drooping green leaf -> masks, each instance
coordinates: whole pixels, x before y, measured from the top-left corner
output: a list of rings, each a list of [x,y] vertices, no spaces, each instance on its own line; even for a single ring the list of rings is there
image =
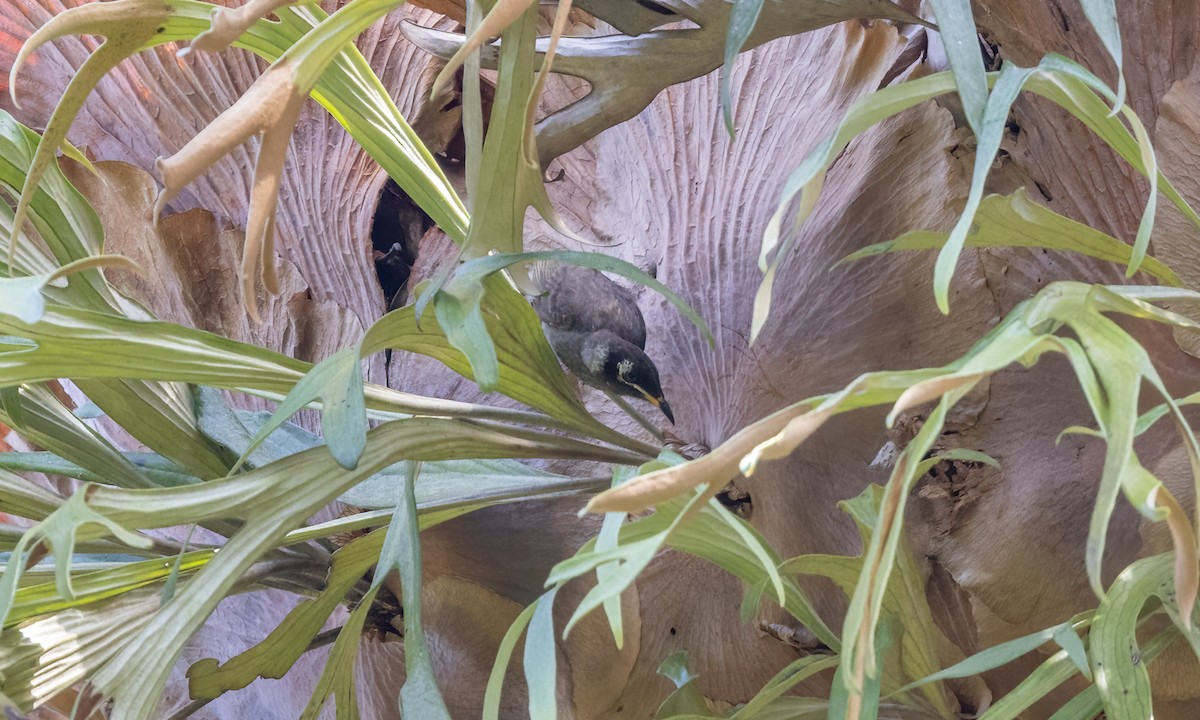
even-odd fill
[[[1080,318],[1072,324],[1088,352],[1105,395],[1104,400],[1096,400],[1095,405],[1103,402],[1104,414],[1097,418],[1106,442],[1105,462],[1090,523],[1085,557],[1089,578],[1098,595],[1103,595],[1100,585],[1101,568],[1109,522],[1119,493],[1124,491],[1138,509],[1152,519],[1160,519],[1152,503],[1148,505],[1146,500],[1160,491],[1169,495],[1159,482],[1142,467],[1133,450],[1138,414],[1138,399],[1143,373],[1152,379],[1157,377],[1149,358],[1138,343],[1118,328],[1113,321],[1096,314]]]
[[[316,399],[322,400],[322,429],[327,447],[340,466],[346,469],[353,469],[364,449],[367,425],[360,354],[357,346],[340,350],[316,365],[297,383],[266,424],[259,429],[238,464],[242,464],[250,453],[290,417]]]
[[[483,286],[462,285],[452,286],[438,292],[434,301],[437,320],[450,344],[467,358],[470,363],[473,377],[483,392],[494,392],[499,382],[499,362],[496,348],[489,333],[483,317],[481,305]]]
[[[636,542],[621,545],[611,550],[572,558],[559,563],[552,571],[546,582],[560,585],[573,578],[595,570],[601,565],[616,566],[608,575],[603,583],[599,583],[589,591],[575,611],[564,631],[564,636],[568,634],[575,624],[593,610],[611,598],[619,598],[620,594],[631,585],[663,546],[669,533],[664,531]]]
[[[893,577],[885,586],[881,607],[882,617],[887,617],[896,629],[900,653],[898,661],[884,664],[880,686],[886,690],[894,689],[908,680],[927,676],[937,668],[942,649],[951,646],[935,623],[925,595],[925,578],[907,548],[897,548]],[[787,561],[781,565],[781,572],[819,575],[829,578],[848,596],[853,596],[863,570],[863,558],[822,555],[804,555]],[[872,484],[858,496],[838,504],[856,521],[864,547],[869,547],[878,527],[884,494],[883,488]],[[952,711],[941,688],[926,687],[922,692],[925,701],[943,715]],[[917,466],[916,475],[923,476],[936,463],[953,455],[948,453],[925,460]],[[915,688],[920,684],[909,684],[904,691]]]
[[[538,599],[526,635],[523,664],[529,695],[529,714],[531,720],[555,720],[559,717],[557,695],[557,650],[553,614],[553,606],[558,588],[554,586]]]
[[[404,609],[404,641],[406,677],[400,691],[399,704],[402,715],[437,720],[449,720],[450,716],[438,687],[422,623],[420,538],[415,495],[415,485],[419,471],[419,463],[410,463],[404,483],[397,486],[398,502],[382,548],[373,586],[378,587],[394,569],[398,571],[402,592],[402,605]]]
[[[1112,113],[1117,113],[1124,104],[1125,90],[1125,80],[1123,72],[1123,60],[1122,45],[1115,0],[1080,0],[1085,15],[1096,32],[1116,67],[1118,82]]]
[[[953,75],[968,123],[975,135],[982,139],[985,132],[987,105],[990,101],[982,57],[979,47],[978,32],[975,25],[969,0],[931,0],[930,4]]]
[[[594,549],[598,552],[608,552],[616,548],[619,541],[619,532],[627,517],[626,513],[617,512],[606,514],[595,540]],[[624,645],[623,616],[620,596],[606,599],[602,605],[617,648],[622,649]],[[608,563],[596,567],[597,583],[603,583],[611,581],[613,573],[619,569],[619,563]],[[615,486],[634,476],[634,469],[617,467],[613,472],[612,485]]]
[[[350,614],[337,637],[310,700],[301,715],[301,720],[316,720],[329,696],[333,695],[336,706],[336,720],[358,720],[356,677],[354,670],[358,649],[361,643],[362,628],[370,611],[379,586],[374,584]]]
[[[1148,179],[1150,185],[1147,200],[1133,245],[1133,254],[1126,273],[1130,277],[1138,270],[1148,249],[1156,208],[1158,190],[1162,190],[1190,221],[1200,225],[1200,218],[1158,169],[1155,153],[1149,135],[1138,116],[1130,107],[1121,105],[1112,90],[1096,76],[1078,64],[1060,55],[1050,54],[1043,58],[1039,66],[1046,70],[1029,85],[1031,90],[1063,106],[1079,119]],[[1119,111],[1120,118],[1104,102],[1105,98]]]
[[[789,176],[782,191],[779,206],[765,228],[758,266],[765,274],[755,297],[751,336],[753,342],[765,323],[769,310],[774,278],[782,257],[788,254],[796,234],[794,230],[805,222],[815,206],[823,184],[825,172],[849,141],[879,121],[928,99],[953,90],[953,78],[947,73],[941,73],[883,89],[852,106],[833,135],[815,147]],[[801,201],[786,241],[780,246],[785,214],[793,198],[802,192]]]
[[[1086,627],[1092,620],[1090,611],[1065,623],[987,648],[950,667],[911,683],[899,691],[904,692],[929,683],[949,679],[964,678],[980,674],[1011,662],[1050,642],[1065,629],[1074,633],[1074,627]]]
[[[1071,660],[1085,677],[1090,681],[1093,677],[1087,657],[1087,652],[1085,646],[1073,627],[1069,623],[1058,626],[1053,636],[1054,641],[1066,652]]]
[[[600,567],[609,567],[607,577],[589,592],[568,624],[568,628],[607,597],[615,597],[634,580],[664,544],[712,562],[749,584],[772,582],[763,565],[756,559],[740,533],[733,530],[728,523],[715,515],[715,509],[707,503],[696,505],[704,492],[660,504],[653,515],[620,526],[618,547],[603,551],[588,543],[574,557],[559,563],[551,572],[547,582],[562,582]],[[828,647],[839,648],[840,641],[816,612],[804,592],[792,579],[784,577],[784,608]],[[662,463],[649,463],[641,469],[645,473],[668,466]],[[747,523],[744,527],[766,548],[766,541]],[[670,464],[682,464],[682,457]]]
[[[741,50],[756,24],[763,5],[763,0],[735,0],[730,16],[726,37],[724,57],[721,72],[720,101],[726,129],[732,138],[735,134],[732,103],[732,76],[734,60]]]
[[[965,247],[1024,247],[1076,252],[1111,262],[1129,264],[1132,257],[1132,247],[1113,237],[1061,215],[1031,200],[1025,188],[1006,196],[993,195],[983,198],[975,217],[975,227],[965,238]],[[894,240],[868,246],[849,255],[842,262],[857,260],[884,253],[907,250],[937,249],[943,246],[947,235],[924,231],[911,231]],[[1183,287],[1182,281],[1169,267],[1152,257],[1147,257],[1141,268],[1166,284]]]
[[[500,704],[505,675],[517,644],[538,607],[541,598],[524,609],[514,620],[502,639],[497,651],[497,656],[490,673],[485,691],[482,716],[484,720],[499,720]]]
[[[774,278],[782,258],[786,256],[798,235],[796,230],[811,214],[821,190],[825,172],[849,141],[879,121],[953,89],[953,78],[947,73],[940,73],[882,89],[852,106],[832,136],[813,149],[789,177],[783,189],[779,207],[765,228],[759,262],[764,277],[755,298],[751,340],[756,338],[768,315]],[[1136,169],[1149,177],[1195,225],[1200,226],[1200,217],[1157,169],[1147,137],[1135,115],[1122,113],[1130,126],[1110,114],[1109,108],[1098,93],[1115,100],[1115,96],[1093,75],[1077,64],[1061,56],[1050,54],[1039,62],[1038,71],[1027,79],[1025,89],[1055,102],[1080,120]],[[1136,271],[1144,254],[1152,221],[1153,202],[1147,205],[1134,246],[1129,272]],[[783,222],[794,197],[802,192],[801,200],[784,245],[779,245],[785,229]],[[998,82],[999,73],[987,75],[988,83]]]
[[[698,511],[694,519],[678,528],[668,540],[671,547],[712,562],[744,581],[753,584],[770,578],[762,564],[755,561],[738,533],[732,532],[728,524],[715,517],[711,506]],[[825,645],[836,650],[840,645],[839,640],[822,619],[800,586],[787,577],[783,578],[784,596],[783,608],[807,628]],[[765,539],[747,522],[744,527],[758,536],[758,540],[765,545]],[[781,562],[775,557],[776,565]]]
[[[547,585],[561,585],[571,579],[593,571],[598,567],[615,561],[619,563],[610,573],[604,582],[598,582],[582,599],[564,629],[564,637],[568,635],[575,624],[610,598],[619,597],[621,593],[631,585],[652,560],[694,506],[703,504],[704,493],[696,493],[686,503],[670,509],[660,508],[662,515],[669,517],[666,527],[651,535],[631,542],[622,542],[613,550],[601,552],[590,551],[586,545],[580,553],[557,564],[551,571],[547,579]]]
[[[964,106],[978,139],[974,167],[965,207],[938,255],[934,276],[934,295],[939,308],[943,313],[949,313],[949,286],[967,235],[975,221],[976,210],[982,198],[988,173],[999,150],[1012,104],[1037,68],[1023,68],[1010,62],[1005,62],[990,96],[986,94],[982,63],[972,20],[970,31],[972,66],[978,66],[978,90],[983,92],[987,104],[978,107],[982,112],[976,116],[976,108],[964,96]],[[966,20],[970,20],[970,0],[941,0],[933,2],[937,16],[939,3],[944,9],[948,4],[965,8]],[[952,48],[948,43],[947,48],[962,97],[964,72],[956,66]],[[971,83],[973,87],[976,73],[970,73]],[[965,37],[951,41],[958,43],[967,41]]]
[[[749,524],[742,521],[721,505],[714,497],[708,501],[713,514],[723,522],[738,536],[745,548],[749,550],[752,557],[757,560],[765,573],[778,601],[782,605],[786,603],[786,593],[783,580],[778,569],[779,561],[777,556],[769,550],[759,535],[751,530]]]

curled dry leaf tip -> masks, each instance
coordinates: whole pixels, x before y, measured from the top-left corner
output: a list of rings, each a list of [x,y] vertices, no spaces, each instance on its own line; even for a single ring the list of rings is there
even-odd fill
[[[679,496],[702,485],[708,484],[710,494],[714,495],[739,473],[739,466],[747,455],[776,440],[787,432],[785,428],[799,416],[811,418],[813,425],[796,444],[818,427],[830,413],[806,413],[812,406],[812,402],[806,401],[781,410],[744,428],[708,454],[687,462],[640,476],[597,495],[588,504],[585,511],[595,513],[616,511],[637,512]]]
[[[972,373],[960,375],[946,375],[915,384],[904,391],[896,401],[887,418],[887,427],[891,428],[895,420],[900,414],[909,409],[940,398],[950,392],[963,387],[970,388],[991,373]]]
[[[107,267],[127,270],[136,274],[143,278],[147,277],[147,272],[141,265],[128,256],[117,254],[105,254],[86,257],[61,266],[47,278],[47,282],[52,282],[61,278],[91,269],[97,269]]]
[[[1171,535],[1174,548],[1174,580],[1177,604],[1181,621],[1187,629],[1192,627],[1192,614],[1200,587],[1200,559],[1198,555],[1196,536],[1187,515],[1172,494],[1163,485],[1158,485],[1151,492],[1147,500],[1148,504],[1155,508],[1165,510],[1166,515],[1165,520]]]
[[[836,405],[822,410],[811,410],[791,419],[778,433],[750,449],[741,460],[739,464],[740,471],[748,477],[752,475],[761,461],[779,459],[789,455],[823,425],[836,411]]]

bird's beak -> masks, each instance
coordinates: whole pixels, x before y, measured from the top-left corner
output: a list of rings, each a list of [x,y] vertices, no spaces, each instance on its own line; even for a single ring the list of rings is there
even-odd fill
[[[633,385],[642,395],[645,399],[663,412],[673,426],[675,423],[673,414],[665,398],[661,396],[655,397],[638,385]]]
[[[658,407],[671,423],[673,426],[675,423],[673,414],[669,405],[665,399],[660,397],[652,400],[653,404]]]

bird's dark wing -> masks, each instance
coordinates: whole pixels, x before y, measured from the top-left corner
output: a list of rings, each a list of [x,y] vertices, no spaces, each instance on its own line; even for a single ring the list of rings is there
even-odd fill
[[[645,322],[634,297],[630,293],[596,270],[561,264],[540,263],[532,270],[531,279],[539,294],[531,301],[541,321],[550,327],[566,332],[589,333],[606,329],[644,350],[646,337]]]

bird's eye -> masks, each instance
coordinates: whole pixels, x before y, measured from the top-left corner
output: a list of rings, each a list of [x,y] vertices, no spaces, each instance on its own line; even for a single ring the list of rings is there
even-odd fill
[[[627,382],[627,374],[633,369],[633,363],[628,360],[623,360],[618,363],[617,369],[618,371],[618,378],[623,382]]]

